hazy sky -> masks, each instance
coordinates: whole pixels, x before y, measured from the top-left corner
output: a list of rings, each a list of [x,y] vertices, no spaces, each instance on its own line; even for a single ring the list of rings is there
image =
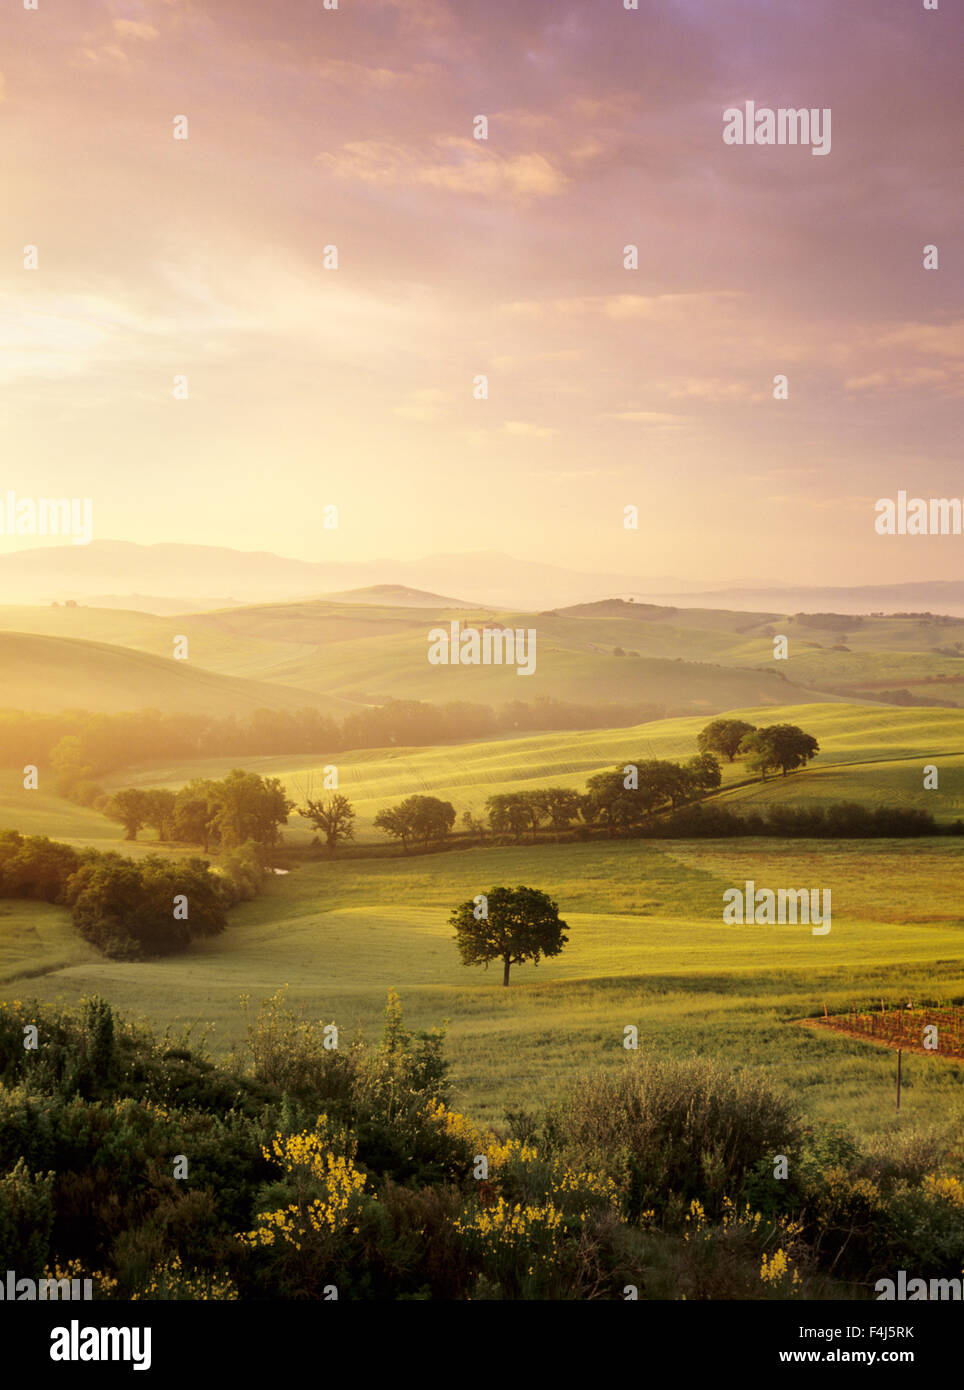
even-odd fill
[[[0,310],[0,495],[92,497],[95,538],[196,542],[339,560],[497,549],[580,568],[686,579],[830,584],[961,577],[964,537],[877,537],[872,503],[901,489],[924,496],[964,496],[961,444],[964,326],[961,296],[961,10],[950,0],[933,13],[914,0],[642,0],[634,13],[617,0],[342,0],[333,12],[319,0],[42,0],[33,12],[10,0],[0,16],[2,303]],[[832,151],[723,144],[723,109],[750,100],[759,106],[831,108]],[[322,529],[322,507],[339,505],[339,530]],[[789,376],[789,400],[773,400],[774,374]],[[940,269],[923,270],[924,245],[939,246]],[[623,269],[625,244],[639,245],[639,270]],[[625,505],[640,507],[639,531],[623,529]],[[23,269],[25,245],[38,246],[39,269]],[[489,399],[473,399],[475,375],[488,376]],[[177,373],[187,375],[189,400],[173,399]],[[177,115],[188,117],[189,139],[172,138]],[[488,117],[488,140],[472,138],[476,116]],[[324,269],[325,246],[337,245],[339,269]],[[0,536],[0,551],[38,542]]]

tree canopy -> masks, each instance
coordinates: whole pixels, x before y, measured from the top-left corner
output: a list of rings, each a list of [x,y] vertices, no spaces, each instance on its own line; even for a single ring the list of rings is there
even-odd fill
[[[308,798],[304,807],[299,809],[299,815],[309,820],[315,828],[325,834],[328,849],[331,854],[336,853],[339,842],[353,838],[355,811],[349,799],[343,793],[335,793],[326,800]]]
[[[772,769],[779,769],[785,777],[789,772],[804,766],[820,752],[817,740],[796,726],[788,724],[778,724],[757,729],[743,737],[740,746],[740,751],[749,755],[749,767],[761,773],[761,779],[765,780],[767,772]]]
[[[755,726],[743,720],[727,718],[713,719],[697,736],[697,747],[704,753],[719,753],[732,762],[740,750],[741,741],[745,736],[754,731]]]
[[[395,807],[385,809],[376,815],[373,822],[374,826],[399,839],[406,851],[412,841],[426,845],[440,843],[445,839],[455,822],[455,809],[452,804],[430,796],[412,795]]]
[[[560,920],[557,903],[541,890],[521,885],[516,888],[496,887],[481,895],[482,901],[468,900],[454,909],[449,921],[456,931],[456,939],[464,965],[484,964],[497,959],[503,962],[503,985],[508,986],[511,965],[529,961],[537,965],[541,958],[558,955],[568,941],[567,922]]]

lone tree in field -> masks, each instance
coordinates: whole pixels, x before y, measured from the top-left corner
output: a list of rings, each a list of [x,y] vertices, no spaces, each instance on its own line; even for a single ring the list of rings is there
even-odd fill
[[[701,753],[718,753],[727,757],[728,761],[732,762],[739,751],[742,739],[754,731],[755,726],[745,721],[736,719],[719,718],[710,722],[697,736],[697,743]]]
[[[311,822],[315,829],[324,833],[329,854],[335,855],[339,842],[353,838],[355,811],[349,799],[343,793],[335,793],[326,801],[308,798],[304,807],[299,809],[299,815]]]
[[[501,960],[504,966],[503,985],[508,986],[511,964],[531,961],[536,965],[542,957],[558,956],[569,939],[565,932],[568,924],[559,918],[558,905],[540,890],[524,886],[513,889],[498,886],[482,896],[483,901],[469,900],[454,909],[449,919],[456,932],[456,939],[464,965],[483,964],[487,967],[490,961]]]

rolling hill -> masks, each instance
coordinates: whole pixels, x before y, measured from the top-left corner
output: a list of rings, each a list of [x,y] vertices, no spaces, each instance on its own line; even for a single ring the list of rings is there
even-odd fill
[[[327,713],[345,714],[351,705],[336,698],[216,673],[192,664],[108,644],[68,638],[0,631],[0,707],[26,710],[53,711],[71,708],[105,712],[150,708],[171,712],[219,714],[246,714],[258,708],[295,709],[309,705]]]
[[[291,698],[337,710],[407,698],[442,703],[457,700],[495,705],[545,696],[586,704],[656,705],[674,713],[720,710],[745,705],[805,702],[822,696],[772,660],[772,643],[744,631],[759,626],[756,614],[708,615],[710,630],[679,621],[672,609],[661,622],[640,622],[628,604],[630,616],[502,613],[479,609],[429,608],[370,603],[309,601],[266,604],[172,617],[77,606],[20,607],[0,609],[0,629],[108,643],[168,659],[175,634],[187,636],[192,666],[311,693]],[[427,661],[429,629],[458,619],[462,625],[493,621],[537,631],[537,670],[521,678],[511,666],[437,667]]]
[[[327,601],[344,603],[411,608],[458,609],[476,606],[467,601],[460,600],[400,584],[378,584],[361,588],[328,594],[323,596]]]

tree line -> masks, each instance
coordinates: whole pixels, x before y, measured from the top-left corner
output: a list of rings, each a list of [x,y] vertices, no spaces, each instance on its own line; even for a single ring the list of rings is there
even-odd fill
[[[246,717],[164,713],[151,709],[111,714],[72,710],[51,714],[0,709],[0,766],[50,765],[58,794],[91,806],[105,793],[97,780],[121,768],[157,760],[241,755],[326,754],[357,748],[433,745],[492,737],[505,732],[619,727],[663,717],[667,711],[660,705],[579,704],[540,696],[531,702],[511,701],[498,708],[466,702],[435,704],[413,700],[393,701],[352,713],[339,722],[310,707],[295,711],[258,709]]]
[[[718,719],[706,726],[698,736],[699,753],[685,762],[644,758],[589,777],[585,793],[563,786],[494,794],[486,800],[484,818],[464,811],[461,824],[467,836],[483,841],[489,836],[536,839],[543,829],[560,836],[576,824],[604,829],[609,836],[640,828],[662,814],[696,801],[721,786],[722,772],[715,750],[732,759],[741,754],[764,776],[773,767],[787,775],[819,752],[815,738],[786,723],[758,729],[742,721]],[[104,806],[106,814],[124,825],[127,838],[133,840],[145,825],[155,829],[159,838],[199,844],[206,851],[251,841],[267,849],[275,845],[295,803],[288,798],[280,781],[235,769],[222,781],[195,779],[179,790],[127,788],[116,792]],[[398,841],[403,849],[439,847],[451,834],[458,814],[452,803],[430,795],[414,794],[376,814],[373,825]],[[324,837],[330,854],[354,836],[355,808],[343,792],[335,792],[327,798],[308,798],[298,812]]]
[[[717,751],[732,760],[739,755],[765,780],[768,771],[778,770],[785,776],[809,762],[820,750],[816,739],[794,725],[781,724],[759,728],[740,720],[716,719],[698,734],[699,754],[682,763],[669,760],[641,759],[589,777],[585,794],[568,787],[553,787],[496,794],[486,799],[484,819],[465,811],[461,821],[467,835],[483,841],[489,836],[509,836],[520,842],[527,833],[534,841],[543,828],[560,835],[580,822],[586,827],[602,827],[610,835],[640,828],[665,812],[673,812],[721,787],[722,773]],[[380,812],[373,824],[399,840],[406,851],[412,843],[441,844],[456,821],[453,804],[431,797],[411,796],[400,805]],[[326,821],[316,816],[312,822],[327,836]],[[339,795],[345,817],[351,810],[350,801]]]
[[[564,786],[492,795],[486,802],[484,819],[466,811],[461,818],[466,835],[480,840],[508,835],[519,842],[528,832],[534,840],[544,827],[558,834],[568,830],[579,818],[587,825],[601,824],[614,831],[618,825],[638,825],[645,817],[667,807],[674,807],[721,784],[721,773],[718,761],[711,754],[701,754],[684,765],[652,759],[589,778],[586,794]],[[458,815],[452,803],[433,796],[414,794],[394,806],[380,810],[372,824],[399,842],[406,853],[412,846],[437,847],[449,837]],[[354,807],[344,793],[335,793],[326,800],[311,800],[299,811],[325,838],[330,853],[353,836]]]
[[[250,841],[264,850],[275,846],[280,838],[280,831],[295,803],[288,798],[279,779],[267,778],[235,768],[224,779],[194,779],[176,792],[166,789],[123,788],[107,799],[103,808],[106,815],[124,826],[126,839],[133,841],[145,826],[154,827],[159,840],[171,840],[201,845],[204,851],[235,848]]]

